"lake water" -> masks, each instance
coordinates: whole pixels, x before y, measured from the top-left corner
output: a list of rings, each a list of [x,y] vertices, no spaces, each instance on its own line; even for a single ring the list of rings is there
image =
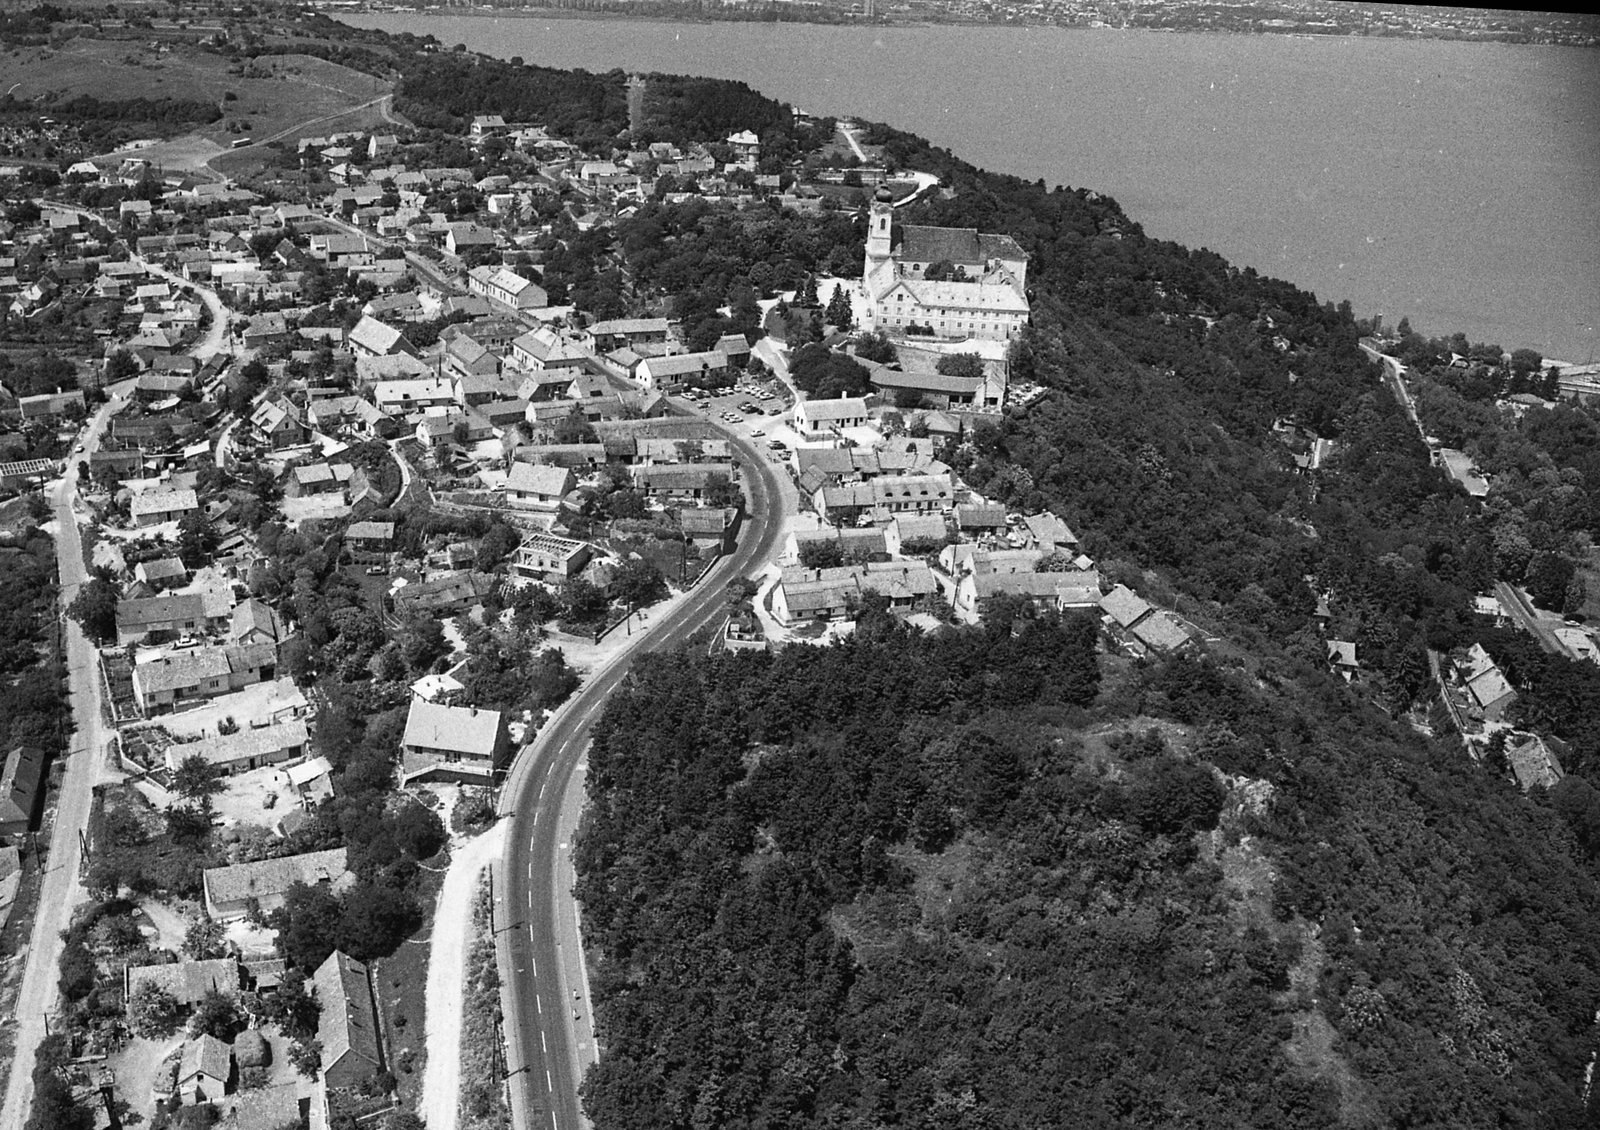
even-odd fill
[[[1309,287],[1325,300],[1350,299],[1359,315],[1409,316],[1418,329],[1531,348],[1577,364],[1600,356],[1600,54],[1582,49],[1427,41],[992,27],[861,28],[792,24],[705,23],[383,14],[341,17],[358,26],[431,35],[491,55],[553,66],[700,74],[735,79],[810,111],[875,119],[915,132],[981,167],[1109,193],[1152,235],[1217,250],[1232,261]]]

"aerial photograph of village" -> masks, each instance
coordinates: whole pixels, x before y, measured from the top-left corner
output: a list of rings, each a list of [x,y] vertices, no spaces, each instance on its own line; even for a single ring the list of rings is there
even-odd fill
[[[547,22],[473,8],[167,2],[9,6],[0,32],[0,1130],[588,1130],[1589,1127],[1600,1117],[1600,712],[1600,372],[1593,349],[1600,26],[1594,17],[1370,4],[550,4]],[[1468,112],[1450,177],[1505,180],[1496,145],[1518,164],[1503,235],[1488,205],[1462,230],[1421,192],[1382,231],[1444,230],[1453,271],[1417,266],[1411,307],[1239,257],[1229,233],[1163,231],[1074,170],[1039,179],[970,164],[962,138],[916,134],[876,105],[978,36],[1025,36],[1082,104],[1130,86],[1124,67],[1258,69],[1285,91],[1313,71],[1354,99],[1379,82],[1493,85],[1553,121],[1549,137]],[[902,35],[884,73],[797,105],[742,77],[760,50],[793,82],[853,35]],[[1432,108],[1375,158],[1434,184]],[[1226,112],[1283,121],[1285,162],[1308,126],[1291,101],[1250,94]],[[1247,205],[1348,226],[1311,188]],[[725,73],[676,72],[684,35],[728,47]],[[1454,310],[1553,275],[1560,298]],[[927,80],[939,107],[987,89],[956,69]],[[1160,128],[1155,80],[1116,131]],[[614,68],[554,56],[616,34]],[[1192,165],[1233,144],[1190,129],[1194,156]],[[1238,155],[1230,197],[1259,177]]]

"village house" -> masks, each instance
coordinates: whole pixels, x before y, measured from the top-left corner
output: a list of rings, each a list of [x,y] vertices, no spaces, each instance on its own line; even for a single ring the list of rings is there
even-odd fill
[[[667,318],[630,318],[599,321],[587,328],[595,351],[599,353],[608,353],[623,347],[636,347],[643,344],[664,344],[668,342],[670,324]]]
[[[800,566],[783,569],[772,595],[773,614],[780,623],[790,627],[808,620],[835,620],[853,616],[866,592],[874,592],[887,599],[891,608],[903,611],[909,610],[915,603],[938,594],[939,585],[931,570],[922,562],[893,561],[820,569],[810,569]]]
[[[333,463],[320,462],[296,466],[291,469],[286,494],[291,497],[333,494],[343,496],[354,473],[353,469],[348,463]]]
[[[444,371],[456,380],[458,402],[463,406],[488,400],[514,396],[520,383],[515,377],[500,378],[501,357],[468,335],[455,335],[445,346],[443,354]]]
[[[634,467],[632,471],[634,486],[646,499],[688,501],[698,502],[706,498],[709,491],[717,484],[730,482],[729,468],[714,464],[662,464]]]
[[[174,489],[168,490],[153,489],[139,492],[131,499],[129,507],[132,519],[137,526],[148,527],[178,520],[200,508],[195,491],[190,489]]]
[[[357,356],[381,357],[405,354],[415,357],[419,352],[399,330],[380,322],[368,315],[364,315],[350,332],[346,344]]]
[[[277,648],[269,643],[196,648],[164,654],[157,658],[135,665],[132,676],[133,692],[140,711],[147,716],[225,694],[276,677]]]
[[[164,755],[168,769],[175,771],[187,758],[198,757],[224,777],[291,760],[305,755],[309,738],[307,726],[304,720],[292,719],[262,727],[250,726],[232,734],[215,736],[169,746]]]
[[[386,417],[375,405],[358,396],[316,397],[306,407],[306,423],[326,436],[343,431],[365,436],[373,436],[376,426]]]
[[[154,637],[201,633],[224,627],[231,612],[231,599],[223,594],[208,591],[202,593],[174,594],[138,599],[125,599],[118,602],[116,613],[118,646],[147,642]]]
[[[956,584],[953,606],[958,617],[968,623],[978,623],[988,614],[992,602],[1000,596],[1028,601],[1036,608],[1059,611],[1096,608],[1101,596],[1099,576],[1095,570],[1060,572],[1020,571],[972,572],[964,574]]]
[[[180,587],[188,581],[188,570],[181,560],[175,557],[162,557],[138,563],[133,570],[136,581],[148,586],[157,593],[169,588]]]
[[[267,399],[255,407],[250,416],[250,426],[253,432],[272,449],[279,450],[306,443],[309,437],[309,431],[296,408],[285,399],[280,397]]]
[[[375,1003],[367,967],[341,951],[335,949],[317,969],[312,979],[320,1006],[316,1036],[321,1046],[321,1068],[317,1087],[325,1106],[327,1090],[355,1090],[384,1070],[385,1063]]]
[[[190,1104],[214,1101],[223,1097],[232,1073],[232,1055],[230,1046],[207,1032],[185,1041],[176,1082],[177,1093]]]
[[[807,439],[825,438],[836,434],[845,428],[866,426],[871,419],[864,399],[857,398],[821,399],[800,400],[794,407],[794,429]]]
[[[440,376],[419,379],[380,381],[373,388],[374,405],[386,416],[403,416],[430,408],[443,408],[453,405],[455,393],[451,381]]]
[[[272,607],[255,598],[248,598],[233,609],[228,634],[229,642],[240,645],[267,644],[276,645],[286,639],[286,632],[282,619]]]
[[[658,391],[672,391],[691,381],[718,382],[726,376],[729,366],[727,356],[718,350],[644,358],[636,368],[633,376],[647,389]]]
[[[1506,762],[1521,789],[1525,792],[1534,787],[1553,788],[1565,777],[1565,773],[1555,753],[1546,741],[1537,734],[1517,734],[1506,742],[1505,751]]]
[[[465,612],[479,603],[495,581],[489,575],[467,571],[438,575],[429,580],[408,584],[396,591],[393,598],[396,610],[405,615],[425,614],[440,618]]]
[[[1456,661],[1457,673],[1469,697],[1469,703],[1486,722],[1499,721],[1517,696],[1514,690],[1480,643],[1474,643],[1463,658]]]
[[[170,995],[185,1009],[193,1009],[212,991],[235,995],[241,987],[240,965],[235,957],[182,961],[164,964],[129,966],[123,972],[124,1000],[130,1007],[136,991],[144,984],[152,984]]]
[[[407,782],[423,779],[486,782],[502,769],[511,752],[506,724],[500,712],[472,707],[445,706],[414,697],[411,702],[402,743],[402,779]]]
[[[354,875],[347,870],[346,848],[341,847],[208,869],[202,871],[205,908],[211,917],[220,921],[229,921],[245,917],[253,903],[264,913],[280,908],[290,887],[297,883],[313,886],[325,883],[333,894],[340,894],[354,882]]]
[[[361,521],[352,523],[344,532],[344,544],[358,561],[386,556],[394,544],[395,522]]]
[[[1331,672],[1341,676],[1347,682],[1354,681],[1360,670],[1356,655],[1356,646],[1354,642],[1329,639],[1325,641],[1328,653],[1327,659]]]
[[[567,468],[550,464],[540,464],[517,462],[510,469],[505,486],[506,500],[513,506],[537,509],[556,509],[564,497],[575,488],[575,478]]]
[[[534,372],[583,368],[595,359],[581,343],[566,340],[547,328],[542,327],[517,337],[511,344],[510,363],[520,369]],[[529,400],[538,398],[519,392]]]
[[[468,272],[468,288],[470,292],[516,310],[544,308],[549,305],[548,296],[544,289],[528,279],[507,268],[485,266],[475,268]]]
[[[1151,653],[1168,653],[1192,644],[1192,638],[1171,614],[1155,608],[1125,586],[1119,585],[1100,599],[1099,606],[1102,613],[1102,621],[1111,637],[1133,655],[1141,656]]]
[[[44,752],[34,746],[14,746],[6,755],[3,767],[0,771],[0,835],[23,836],[35,826],[43,793],[45,758]]]
[[[607,463],[607,447],[600,443],[578,443],[574,444],[531,444],[518,447],[514,456],[519,461],[569,468],[575,471],[600,467]]]

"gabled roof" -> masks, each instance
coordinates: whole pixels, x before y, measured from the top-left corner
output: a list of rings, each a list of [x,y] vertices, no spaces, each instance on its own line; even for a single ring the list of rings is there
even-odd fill
[[[374,1004],[366,965],[335,949],[317,970],[313,978],[320,1007],[318,1022],[318,1038],[321,1044],[324,1070],[350,1057],[354,1057],[371,1065],[374,1072],[382,1068],[383,1059],[377,1030]]]
[[[30,821],[37,806],[37,800],[44,769],[44,753],[37,748],[29,746],[17,746],[6,755],[3,769],[0,773],[0,822],[15,823]]]
[[[281,640],[283,633],[282,621],[274,609],[257,599],[250,598],[237,605],[233,611],[229,634],[231,639],[237,640],[253,632],[259,631],[274,641]]]
[[[1151,611],[1152,606],[1127,587],[1119,584],[1112,591],[1101,598],[1099,607],[1121,627],[1128,628],[1137,623]]]
[[[367,349],[379,355],[389,354],[400,351],[413,352],[410,344],[399,331],[380,322],[368,315],[363,315],[355,327],[351,330],[347,340],[351,345]]]
[[[202,1074],[225,1084],[231,1073],[231,1049],[229,1045],[211,1035],[203,1033],[198,1037],[187,1041],[184,1046],[178,1080],[180,1086]]]

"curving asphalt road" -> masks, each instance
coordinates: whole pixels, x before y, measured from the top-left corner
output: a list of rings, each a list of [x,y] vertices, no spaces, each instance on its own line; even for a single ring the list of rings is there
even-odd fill
[[[571,888],[570,838],[583,797],[578,773],[594,718],[636,658],[647,650],[675,648],[722,615],[726,583],[774,555],[784,531],[784,496],[778,470],[746,438],[729,434],[743,461],[749,515],[736,551],[721,561],[680,606],[666,612],[608,665],[595,673],[515,761],[501,795],[500,812],[508,820],[506,850],[495,868],[495,915],[511,1101],[515,1130],[583,1130],[587,1125],[576,1096],[583,1071],[597,1055]]]

